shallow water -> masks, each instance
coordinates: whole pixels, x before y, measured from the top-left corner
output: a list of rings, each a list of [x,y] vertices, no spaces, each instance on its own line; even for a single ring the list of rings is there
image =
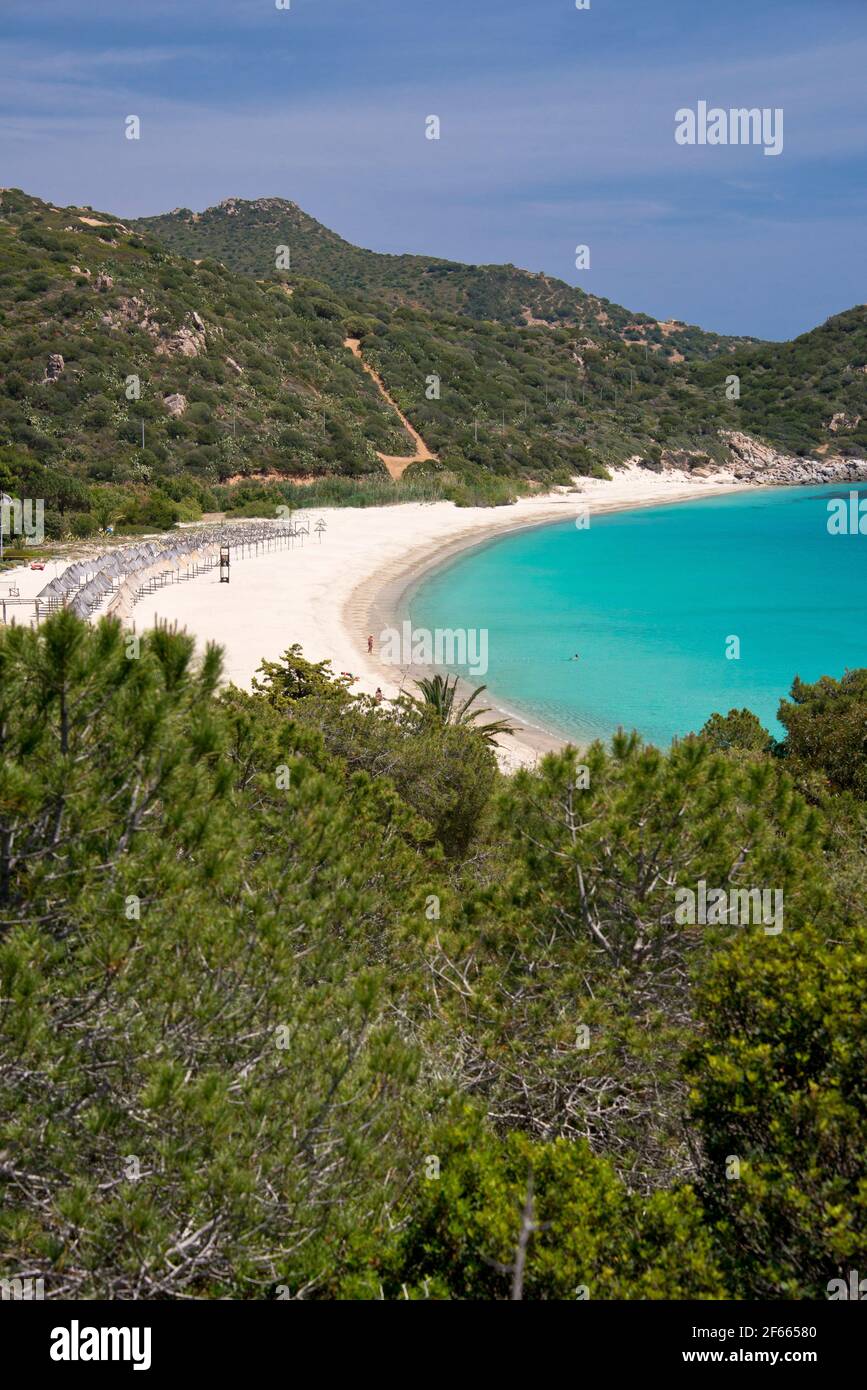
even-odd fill
[[[478,677],[454,667],[475,684],[483,682],[509,708],[554,731],[582,739],[608,736],[619,726],[637,729],[646,739],[661,744],[700,727],[713,712],[748,706],[776,735],[782,732],[775,715],[796,674],[809,681],[867,663],[867,535],[830,535],[828,501],[857,492],[867,505],[867,487],[770,489],[596,517],[585,531],[571,521],[508,536],[463,555],[426,579],[411,597],[408,610],[416,627],[488,629],[488,672]],[[740,640],[739,659],[727,659],[732,637]]]

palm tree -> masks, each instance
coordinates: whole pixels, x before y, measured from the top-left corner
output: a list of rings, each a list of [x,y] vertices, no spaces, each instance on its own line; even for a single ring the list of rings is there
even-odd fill
[[[452,681],[438,674],[432,677],[421,679],[416,683],[422,695],[421,706],[431,711],[445,724],[473,726],[489,744],[493,744],[497,735],[514,733],[514,728],[507,720],[501,719],[477,726],[474,721],[491,711],[487,708],[471,709],[476,698],[487,688],[485,684],[478,687],[461,703],[456,701],[458,681],[456,676]]]

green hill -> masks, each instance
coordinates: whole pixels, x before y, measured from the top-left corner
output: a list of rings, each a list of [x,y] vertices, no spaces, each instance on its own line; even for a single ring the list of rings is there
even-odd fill
[[[787,343],[759,345],[739,351],[730,359],[697,367],[693,375],[696,384],[720,395],[726,374],[738,372],[743,383],[739,408],[742,427],[795,454],[828,453],[864,457],[867,453],[867,305],[861,305],[829,318],[825,323]]]
[[[258,510],[273,503],[376,502],[448,497],[460,502],[504,502],[521,490],[548,487],[640,456],[653,468],[683,452],[690,466],[728,461],[720,429],[748,431],[794,454],[867,452],[867,311],[862,305],[788,344],[741,344],[713,360],[679,361],[615,333],[589,334],[574,323],[518,324],[474,317],[461,306],[426,308],[385,287],[340,289],[284,272],[280,279],[258,281],[213,259],[177,256],[151,234],[86,207],[59,209],[12,189],[0,194],[0,488],[46,499],[49,535],[89,534],[112,519],[126,527],[164,525],[212,510]],[[436,457],[411,464],[396,485],[381,456],[409,457],[415,448],[397,413],[345,342],[358,339],[364,364],[379,372],[387,392]],[[347,245],[321,227],[320,244],[334,252],[333,271]],[[729,401],[725,383],[733,373],[741,379],[741,399]],[[466,295],[483,272],[464,267]],[[373,258],[397,263],[395,277],[409,276],[405,258]],[[590,298],[561,285],[585,311]]]
[[[723,337],[682,323],[661,324],[646,314],[636,313],[541,273],[534,273],[509,265],[469,265],[428,256],[383,254],[353,246],[288,200],[273,197],[250,200],[230,198],[200,213],[183,208],[161,215],[140,219],[132,225],[157,236],[167,247],[190,258],[216,258],[231,268],[258,279],[274,279],[288,275],[315,278],[342,292],[359,292],[393,305],[404,305],[523,327],[535,324],[570,327],[598,341],[621,340],[651,347],[665,357],[707,358],[732,349],[746,340]],[[289,273],[276,269],[277,247],[288,247],[292,264]]]
[[[0,282],[5,290],[0,329],[0,355],[5,371],[0,403],[1,486],[47,499],[50,534],[87,533],[110,519],[154,525],[261,495],[220,490],[250,476],[272,480],[366,480],[395,494],[378,454],[406,456],[413,448],[394,411],[343,343],[354,335],[413,424],[427,432],[439,460],[411,468],[401,489],[425,487],[460,500],[506,500],[516,485],[558,481],[627,456],[652,436],[652,420],[623,405],[633,361],[646,396],[667,390],[671,369],[647,348],[628,347],[617,339],[590,345],[587,368],[574,329],[515,328],[391,304],[308,281],[258,283],[211,260],[194,261],[174,255],[149,235],[92,208],[56,208],[13,189],[0,197]],[[440,399],[427,400],[430,376],[441,376]]]
[[[110,215],[83,208],[58,209],[9,189],[0,197],[0,282],[3,288],[0,339],[3,382],[0,398],[0,439],[9,469],[49,470],[71,481],[64,491],[40,474],[56,506],[81,512],[89,505],[85,484],[112,484],[131,492],[156,486],[208,503],[201,490],[248,472],[294,476],[385,476],[375,450],[400,454],[408,436],[369,378],[343,346],[345,307],[320,286],[299,284],[290,296],[280,284],[261,286],[214,263],[197,265],[175,256]]]

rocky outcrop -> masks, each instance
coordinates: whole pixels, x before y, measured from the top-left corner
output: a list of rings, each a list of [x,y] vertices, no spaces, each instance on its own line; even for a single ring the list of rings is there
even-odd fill
[[[225,360],[228,366],[229,366],[239,375],[243,375],[243,368],[231,357],[227,356]]]
[[[182,326],[170,337],[159,342],[155,349],[156,355],[171,356],[197,357],[204,346],[204,340],[187,326]]]
[[[161,330],[160,325],[153,316],[153,310],[138,296],[121,299],[115,308],[102,316],[101,321],[104,325],[114,328],[126,326],[136,326],[153,338],[157,338]]]
[[[720,436],[728,446],[733,470],[737,476],[747,476],[755,472],[763,472],[785,465],[794,465],[799,461],[795,458],[784,454],[748,435],[738,431],[720,431]]]
[[[64,357],[60,354],[51,354],[47,360],[45,375],[43,379],[43,384],[51,383],[57,381],[63,373],[65,368]]]
[[[195,311],[188,312],[185,323],[166,337],[161,325],[153,315],[154,311],[138,296],[121,299],[116,306],[101,317],[102,324],[111,328],[135,326],[155,340],[154,352],[161,356],[195,357],[206,350],[206,327],[200,315]]]
[[[646,455],[627,460],[651,471],[661,473],[677,471],[698,479],[708,478],[724,473],[734,481],[755,483],[759,485],[817,485],[867,480],[867,459],[839,455],[804,458],[790,455],[742,431],[721,431],[719,436],[726,448],[728,457],[721,462],[710,455],[696,450],[651,448]]]
[[[206,332],[204,322],[198,314],[194,311],[187,315],[187,322],[179,327],[170,337],[160,340],[155,349],[156,355],[195,357],[206,350]]]
[[[579,341],[576,341],[570,345],[572,360],[579,366],[586,377],[587,371],[585,359],[582,353],[587,350],[594,350],[598,348],[598,344],[587,338],[584,338]]]
[[[113,288],[114,282],[111,276],[103,272],[98,275],[94,283],[96,290],[104,292]]]
[[[163,405],[168,415],[174,418],[179,418],[185,413],[188,403],[186,397],[180,393],[176,393],[164,398]]]
[[[720,436],[728,447],[730,459],[729,466],[736,479],[765,484],[792,485],[814,485],[867,479],[867,460],[836,455],[822,458],[804,458],[788,455],[740,431],[720,431]]]
[[[828,425],[829,431],[835,433],[842,431],[850,431],[856,429],[860,423],[862,417],[859,415],[850,416],[843,412],[837,412],[832,417]]]

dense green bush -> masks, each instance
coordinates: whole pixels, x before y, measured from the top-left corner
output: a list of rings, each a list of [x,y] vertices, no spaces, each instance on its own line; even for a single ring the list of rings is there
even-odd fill
[[[867,1028],[863,1002],[867,979],[867,928],[837,922],[828,914],[758,943],[745,936],[716,957],[697,995],[700,1040],[690,1056],[691,1114],[704,1149],[701,1192],[735,1295],[754,1298],[825,1298],[829,1281],[863,1265],[867,1254],[867,1183],[864,1172]]]
[[[379,707],[294,650],[264,668],[259,692],[218,691],[219,654],[195,660],[189,638],[159,631],[134,642],[108,621],[91,628],[61,612],[38,628],[0,629],[0,1269],[39,1271],[50,1297],[178,1297],[593,1298],[817,1297],[865,1258],[864,929],[864,820],[850,792],[829,793],[810,811],[791,787],[788,758],[689,738],[664,755],[632,738],[547,757],[537,771],[502,779],[480,734],[444,724],[408,700]],[[697,881],[774,885],[785,892],[785,929],[682,927],[674,916],[675,890]],[[836,716],[848,730],[848,704],[835,700],[821,715],[825,740]]]
[[[349,1285],[356,1296],[375,1296],[378,1286],[390,1297],[474,1300],[698,1299],[726,1297],[709,1232],[702,1225],[701,1208],[689,1189],[644,1198],[630,1192],[605,1162],[593,1157],[586,1143],[561,1140],[540,1144],[519,1133],[497,1141],[469,1123],[445,1134],[417,1181],[417,1205],[392,1254],[376,1263],[375,1275]]]
[[[732,710],[727,715],[713,714],[701,729],[701,737],[708,741],[712,747],[718,751],[741,750],[747,752],[769,752],[774,744],[774,740],[755,715],[748,709]]]
[[[787,730],[782,750],[791,761],[794,769],[822,774],[834,792],[849,791],[862,800],[867,800],[867,668],[846,672],[840,680],[825,676],[810,685],[796,678],[791,691],[791,701],[781,701],[777,717]]]
[[[817,840],[819,819],[793,791],[788,778],[771,759],[756,766],[725,758],[695,739],[676,746],[668,756],[621,734],[609,753],[597,744],[580,756],[573,750],[546,757],[537,773],[519,772],[504,785],[497,807],[501,862],[482,898],[468,900],[463,921],[439,935],[436,967],[442,976],[441,1006],[451,1017],[446,1042],[473,1077],[472,1091],[496,1114],[538,1136],[585,1137],[645,1191],[695,1170],[680,1118],[686,1095],[680,1067],[683,1048],[693,1035],[691,975],[710,951],[724,947],[739,930],[764,940],[761,927],[682,927],[676,918],[678,886],[771,884],[785,890],[786,922],[804,921],[828,899]]]
[[[434,1100],[417,1076],[416,1047],[401,1023],[406,923],[424,924],[425,877],[400,811],[360,778],[345,786],[323,769],[315,741],[261,703],[255,712],[214,701],[220,659],[213,651],[196,667],[188,638],[156,632],[135,652],[112,623],[91,630],[62,613],[33,630],[0,628],[0,977],[4,1006],[0,1051],[1,1261],[3,1270],[39,1267],[51,1297],[264,1297],[280,1283],[297,1295],[337,1276],[370,1216],[385,1222],[418,1155],[418,1134]]]
[[[371,775],[387,777],[407,805],[427,820],[444,851],[451,856],[462,855],[479,834],[497,775],[494,753],[481,734],[470,726],[448,725],[444,727],[429,710],[410,697],[378,705],[372,698],[352,698],[348,681],[332,681],[329,663],[309,664],[297,646],[287,651],[280,662],[264,662],[255,688],[273,705],[308,727],[317,730],[330,752],[338,756],[349,772],[363,771]]]

